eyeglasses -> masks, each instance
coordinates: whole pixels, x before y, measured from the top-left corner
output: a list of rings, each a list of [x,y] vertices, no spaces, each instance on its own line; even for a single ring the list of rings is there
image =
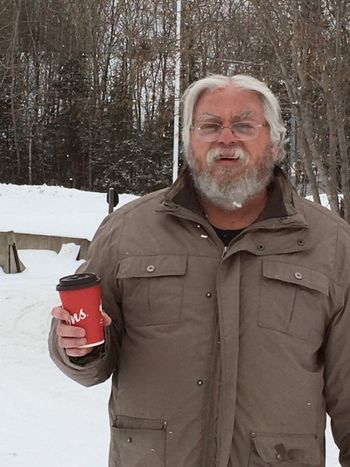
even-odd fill
[[[200,140],[207,142],[213,142],[219,139],[222,133],[225,128],[229,128],[236,139],[242,141],[246,141],[254,139],[258,136],[259,130],[260,128],[269,126],[267,123],[260,124],[253,121],[238,121],[228,126],[224,126],[219,123],[210,122],[202,123],[197,126],[193,126],[193,130]]]

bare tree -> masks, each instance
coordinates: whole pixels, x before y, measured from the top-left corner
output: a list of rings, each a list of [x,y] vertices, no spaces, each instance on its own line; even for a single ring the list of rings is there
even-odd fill
[[[84,3],[67,0],[0,0],[0,173],[0,180],[35,183],[49,182],[100,190],[114,182],[120,189],[144,192],[167,184],[171,179],[171,163],[175,58],[178,47],[175,38],[175,2],[171,0],[88,0]],[[192,81],[211,73],[247,73],[263,80],[280,96],[283,116],[292,131],[291,150],[284,163],[287,170],[296,174],[296,187],[302,191],[310,187],[315,200],[320,201],[321,189],[327,194],[331,208],[350,222],[349,140],[350,74],[349,36],[350,32],[350,3],[346,0],[189,0],[183,3],[181,41],[181,84],[182,90]]]
[[[299,150],[305,160],[305,168],[311,182],[314,198],[319,201],[319,188],[315,182],[315,167],[323,189],[326,193],[332,210],[339,212],[338,192],[342,191],[344,202],[344,217],[349,223],[349,167],[348,144],[345,135],[349,123],[345,117],[346,107],[349,103],[349,82],[347,78],[349,67],[349,38],[345,26],[350,21],[348,1],[336,0],[331,2],[307,1],[296,0],[289,2],[274,0],[264,1],[252,0],[259,19],[263,25],[266,38],[272,45],[283,77],[290,102],[302,132],[302,136],[299,140]]]

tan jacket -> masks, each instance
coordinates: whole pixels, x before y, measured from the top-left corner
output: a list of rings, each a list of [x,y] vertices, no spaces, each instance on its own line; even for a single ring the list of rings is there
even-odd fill
[[[350,226],[326,209],[298,197],[282,173],[277,169],[274,183],[281,193],[279,217],[273,215],[275,200],[271,194],[264,215],[236,237],[227,250],[201,213],[185,173],[170,189],[148,195],[125,206],[106,218],[96,234],[84,269],[98,273],[103,283],[103,307],[114,320],[108,331],[106,348],[100,355],[75,364],[58,348],[54,322],[50,337],[50,352],[54,361],[69,377],[86,386],[97,384],[113,375],[112,393],[109,407],[111,426],[110,467],[252,467],[286,465],[293,467],[324,466],[324,438],[326,409],[332,418],[334,437],[340,449],[341,467],[350,467]]]

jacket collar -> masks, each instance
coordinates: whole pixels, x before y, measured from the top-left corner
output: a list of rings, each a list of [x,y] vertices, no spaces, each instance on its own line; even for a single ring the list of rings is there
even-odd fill
[[[197,214],[205,216],[199,202],[193,182],[189,167],[185,166],[178,178],[166,193],[164,200],[171,202],[190,210]]]

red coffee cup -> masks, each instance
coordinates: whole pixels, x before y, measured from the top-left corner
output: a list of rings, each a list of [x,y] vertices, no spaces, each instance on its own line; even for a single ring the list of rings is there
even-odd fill
[[[87,339],[87,343],[80,347],[84,348],[96,346],[105,342],[103,319],[101,312],[101,294],[100,279],[95,273],[77,273],[77,274],[66,276],[59,279],[59,284],[55,287],[59,292],[63,307],[69,312],[71,316],[68,324],[84,328],[86,332],[85,338]]]

